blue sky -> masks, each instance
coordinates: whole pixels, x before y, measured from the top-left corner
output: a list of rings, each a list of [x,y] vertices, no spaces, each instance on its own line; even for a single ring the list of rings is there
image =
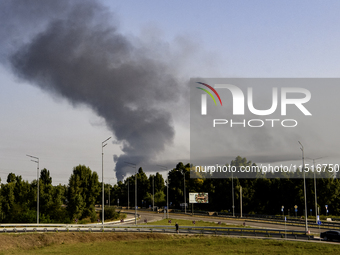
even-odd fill
[[[340,57],[339,46],[340,2],[336,1],[150,1],[127,1],[101,1],[112,13],[112,19],[118,22],[119,32],[133,40],[139,40],[152,49],[159,46],[169,51],[169,61],[181,60],[179,74],[184,81],[196,77],[339,77]],[[64,99],[56,98],[25,82],[19,80],[5,64],[0,69],[0,118],[0,177],[4,183],[9,172],[13,172],[30,181],[36,177],[35,166],[25,155],[30,154],[40,157],[41,162],[40,166],[48,168],[51,172],[54,184],[67,183],[73,167],[79,164],[87,165],[101,176],[101,142],[113,134],[105,125],[103,119],[97,116],[92,110],[85,106],[74,107]],[[170,168],[175,166],[179,160],[189,161],[189,151],[188,124],[183,121],[183,115],[178,116],[174,113],[174,123],[176,134],[174,143],[166,147],[165,151],[157,156],[157,162]],[[114,165],[111,155],[121,153],[118,145],[109,143],[104,153],[105,179],[114,183]],[[149,167],[146,172],[161,171],[156,167]],[[180,92],[174,90],[174,97]],[[180,109],[187,113],[189,109]]]
[[[199,45],[203,47],[206,53],[219,56],[222,65],[218,65],[217,70],[221,76],[274,77],[338,77],[339,33],[337,26],[340,20],[338,13],[340,6],[339,1],[211,1],[144,1],[140,3],[133,1],[124,1],[124,4],[110,4],[111,8],[118,14],[122,31],[133,34],[139,34],[144,27],[157,27],[164,39],[170,41],[178,36],[186,36]]]

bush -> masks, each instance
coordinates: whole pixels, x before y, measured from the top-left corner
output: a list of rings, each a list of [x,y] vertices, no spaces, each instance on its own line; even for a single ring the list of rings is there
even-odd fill
[[[116,212],[114,207],[105,207],[104,210],[104,218],[107,220],[115,220],[120,218],[120,213]],[[102,215],[100,212],[100,217],[102,217]]]
[[[97,213],[95,212],[97,211],[92,211],[90,215],[90,219],[92,223],[93,222],[97,221],[98,217]]]
[[[13,220],[19,223],[36,223],[37,221],[37,215],[36,211],[28,209],[27,211],[23,211],[19,214],[15,216],[17,217]]]

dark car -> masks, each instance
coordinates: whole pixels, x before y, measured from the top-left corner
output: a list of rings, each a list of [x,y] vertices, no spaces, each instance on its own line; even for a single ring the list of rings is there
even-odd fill
[[[322,238],[324,240],[333,240],[340,241],[340,231],[337,231],[333,230],[331,231],[327,231],[320,234],[320,238]]]

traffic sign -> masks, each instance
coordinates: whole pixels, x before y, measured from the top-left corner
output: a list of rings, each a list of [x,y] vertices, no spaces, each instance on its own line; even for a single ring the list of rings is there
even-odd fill
[[[168,223],[171,224],[171,220],[168,220]]]
[[[167,208],[167,206],[164,206],[165,211]]]
[[[296,212],[299,210],[295,209],[295,213]]]
[[[318,220],[317,224],[320,225],[322,224],[320,220]]]

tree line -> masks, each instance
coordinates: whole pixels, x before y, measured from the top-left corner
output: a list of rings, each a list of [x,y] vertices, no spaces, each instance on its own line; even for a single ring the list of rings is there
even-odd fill
[[[232,190],[234,187],[234,199],[235,213],[240,213],[240,187],[242,187],[242,205],[243,213],[255,214],[280,215],[283,205],[285,215],[290,214],[291,216],[295,215],[295,206],[297,206],[297,215],[304,215],[304,188],[303,173],[299,170],[294,173],[284,173],[280,175],[268,173],[255,176],[250,174],[251,178],[231,178],[215,178],[220,176],[213,176],[209,174],[194,175],[198,178],[189,178],[193,173],[195,168],[189,164],[184,165],[181,161],[176,167],[168,172],[168,177],[169,185],[168,189],[169,199],[169,207],[175,209],[181,209],[180,204],[184,202],[184,187],[185,185],[186,201],[189,204],[189,193],[205,192],[209,194],[209,204],[195,204],[194,209],[197,210],[223,212],[232,212]],[[340,215],[340,182],[338,178],[326,171],[320,175],[319,173],[316,179],[317,193],[317,202],[321,215],[326,215],[326,210],[325,205],[328,205],[329,214],[336,215]],[[138,206],[149,207],[152,203],[152,199],[153,177],[154,179],[155,206],[166,206],[166,185],[162,175],[158,174],[147,177],[141,167],[137,174],[137,190]],[[135,176],[133,175],[126,179],[117,183],[113,188],[111,192],[112,204],[117,204],[118,198],[121,206],[127,206],[128,200],[128,183],[129,187],[130,208],[135,206],[134,194]],[[315,196],[313,172],[306,173],[306,187],[308,215],[315,215]],[[234,166],[238,169],[242,166],[251,166],[255,164],[245,158],[239,156],[230,162],[230,166]]]
[[[248,178],[210,178],[209,174],[202,174],[197,178],[190,178],[190,174],[194,169],[192,165],[179,162],[175,167],[167,173],[167,181],[160,172],[147,176],[141,167],[136,174],[128,177],[114,185],[104,184],[105,205],[127,207],[129,199],[129,206],[135,208],[135,178],[137,178],[137,206],[147,208],[153,204],[159,207],[166,206],[167,182],[168,182],[169,205],[170,209],[181,209],[180,203],[184,203],[184,186],[186,195],[186,202],[189,203],[189,192],[207,192],[209,196],[209,204],[195,204],[195,210],[226,212],[232,212],[232,189],[234,189],[234,204],[236,213],[240,211],[240,187],[242,186],[243,213],[256,214],[281,214],[281,209],[283,205],[286,214],[294,215],[295,205],[298,209],[298,215],[303,215],[304,203],[304,184],[301,173],[299,178],[291,178],[291,174],[287,174],[281,178],[271,178],[270,173],[266,177]],[[73,223],[76,219],[80,222],[93,222],[99,219],[101,214],[96,211],[96,205],[101,205],[102,197],[102,184],[99,180],[96,172],[83,165],[75,166],[67,184],[53,186],[49,170],[45,169],[40,170],[39,187],[39,217],[41,223]],[[22,179],[20,175],[10,173],[7,178],[7,183],[1,185],[0,196],[0,223],[21,223],[36,222],[37,206],[37,191],[38,183],[36,179],[30,183]],[[329,214],[340,215],[340,184],[339,179],[332,175],[316,178],[318,204],[321,214],[326,214],[325,205],[328,205]],[[312,214],[315,215],[314,184],[314,178],[306,178],[308,216],[312,208]],[[239,156],[229,164],[237,167],[254,165],[251,161]],[[120,217],[114,210],[106,209],[105,219]]]

